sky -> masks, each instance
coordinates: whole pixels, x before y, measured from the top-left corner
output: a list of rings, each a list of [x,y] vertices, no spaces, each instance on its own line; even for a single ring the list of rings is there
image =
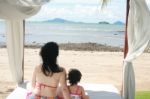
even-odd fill
[[[115,22],[116,21],[120,21],[125,22],[126,8],[126,0],[111,0],[111,2],[109,2],[107,6],[103,8],[103,11],[101,8],[101,1],[99,0],[51,0],[50,2],[44,5],[41,9],[39,13],[32,17],[26,20],[33,21],[39,21],[50,20],[55,18],[59,18],[66,19],[72,21],[78,22],[93,23],[97,23],[101,21],[107,21],[111,23]]]
[[[37,14],[32,17],[26,20],[29,21],[42,21],[49,20],[57,18],[67,19],[66,20],[78,22],[93,23],[97,23],[101,21],[106,21],[112,23],[118,21],[120,21],[125,22],[126,12],[126,0],[110,0],[110,1],[107,6],[105,6],[102,10],[101,7],[101,0],[50,0],[50,2],[42,6],[41,10]],[[150,8],[150,0],[146,0],[149,8]]]

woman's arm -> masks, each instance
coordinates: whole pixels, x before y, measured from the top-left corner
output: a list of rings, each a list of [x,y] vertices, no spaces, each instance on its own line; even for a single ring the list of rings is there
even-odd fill
[[[37,67],[37,65],[34,69],[32,76],[31,87],[31,89],[32,91],[35,87],[36,81],[36,77]]]
[[[67,86],[66,79],[66,72],[64,68],[60,78],[60,82],[61,88],[64,98],[65,99],[71,99],[70,96]]]

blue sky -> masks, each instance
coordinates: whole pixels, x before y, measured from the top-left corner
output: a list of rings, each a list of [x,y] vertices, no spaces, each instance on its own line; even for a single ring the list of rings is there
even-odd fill
[[[64,19],[71,20],[78,22],[94,23],[98,23],[100,21],[106,21],[111,22],[111,23],[119,20],[124,22],[125,20],[126,0],[111,0],[111,1],[102,11],[101,8],[101,4],[100,0],[51,0],[50,2],[44,5],[38,14],[28,19],[28,20],[33,21],[42,21],[56,18],[60,18]]]

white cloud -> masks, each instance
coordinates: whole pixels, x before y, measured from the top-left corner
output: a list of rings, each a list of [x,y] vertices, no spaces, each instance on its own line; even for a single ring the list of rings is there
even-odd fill
[[[150,0],[146,0],[147,4],[150,4]]]
[[[112,22],[117,20],[121,20],[124,21],[125,15],[125,5],[122,1],[122,3],[118,0],[113,0],[117,2],[113,2],[109,3],[107,7],[102,11],[100,9],[101,7],[98,3],[96,6],[96,3],[91,4],[87,4],[83,5],[81,2],[86,1],[87,2],[92,2],[92,0],[65,0],[60,1],[63,2],[70,2],[68,1],[76,2],[80,2],[79,4],[58,4],[50,3],[42,7],[41,11],[35,16],[29,19],[30,20],[46,20],[56,18],[62,18],[75,21],[90,22],[98,22],[102,20],[104,20]],[[101,1],[99,0],[93,0],[94,1]],[[55,0],[52,2],[56,1],[58,0]]]
[[[99,12],[98,7],[94,6],[88,6],[76,5],[73,7],[56,7],[44,6],[38,14],[30,19],[28,20],[37,20],[39,18],[41,20],[45,20],[59,17],[60,18],[71,19],[69,20],[74,19],[76,18],[78,22],[78,19],[81,19],[79,20],[86,18],[92,18],[93,16],[97,16],[97,15]]]
[[[150,10],[150,0],[146,0],[147,4]]]
[[[51,0],[50,2],[52,3],[63,4],[99,4],[101,0]]]

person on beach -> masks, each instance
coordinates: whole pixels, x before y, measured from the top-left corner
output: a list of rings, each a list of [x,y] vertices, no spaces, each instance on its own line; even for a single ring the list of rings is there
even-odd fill
[[[48,42],[41,48],[40,55],[42,59],[42,64],[36,66],[33,72],[31,86],[31,92],[27,93],[27,95],[26,99],[58,99],[56,98],[57,88],[60,83],[61,89],[63,91],[63,95],[65,98],[66,99],[70,99],[70,97],[66,82],[66,72],[64,68],[59,66],[57,63],[57,57],[59,54],[59,46],[54,42]]]
[[[78,85],[78,84],[80,81],[82,76],[81,72],[77,69],[70,69],[68,74],[68,78],[69,82],[70,85],[68,85],[68,89],[71,97],[71,99],[88,99],[90,98],[86,95],[83,87]],[[60,91],[58,91],[58,96],[59,98],[57,99],[64,99]]]

